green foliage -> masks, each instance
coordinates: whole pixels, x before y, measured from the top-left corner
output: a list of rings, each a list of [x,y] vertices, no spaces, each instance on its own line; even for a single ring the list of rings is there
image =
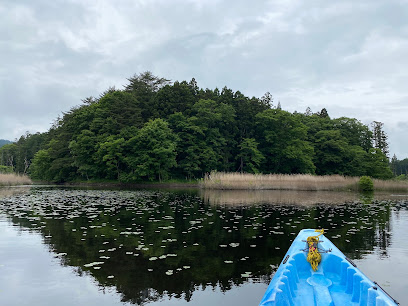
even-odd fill
[[[125,162],[125,158],[123,154],[125,143],[124,137],[120,138],[117,136],[112,135],[107,137],[106,141],[99,143],[97,155],[98,155],[100,160],[104,163],[107,178],[115,178],[119,179],[121,174],[121,165]]]
[[[140,127],[142,124],[142,119],[141,110],[139,106],[139,103],[135,96],[131,95],[130,93],[118,91],[116,91],[107,94],[100,99],[97,105],[98,111],[96,112],[97,118],[103,119],[105,120],[106,118],[110,119],[110,123],[109,128],[105,124],[104,128],[107,134],[118,134],[121,129],[130,126],[136,126]]]
[[[29,174],[29,168],[31,161],[35,154],[42,146],[45,140],[45,135],[39,133],[33,134],[27,133],[22,136],[14,143],[10,143],[5,145],[0,148],[0,165],[11,167],[13,172],[24,174]]]
[[[348,153],[348,146],[347,139],[340,134],[342,133],[338,130],[323,130],[316,133],[316,139],[315,146],[316,152],[315,163],[318,169],[318,174],[323,175],[335,174],[340,172],[342,174],[347,166],[346,161],[347,161],[346,157]]]
[[[195,102],[195,98],[193,93],[189,85],[185,82],[180,83],[176,82],[172,85],[167,85],[160,90],[154,97],[153,102],[155,107],[154,111],[155,117],[162,118],[167,118],[168,116],[177,112],[181,112],[187,114],[191,113],[191,109]]]
[[[384,123],[375,121],[373,122],[372,123],[373,137],[374,147],[380,150],[384,155],[388,157],[389,150],[388,145],[388,137],[383,129],[383,124]]]
[[[148,121],[141,130],[132,138],[128,142],[128,144],[131,154],[125,159],[132,171],[133,179],[141,179],[146,178],[152,181],[157,179],[161,181],[167,179],[170,175],[170,169],[176,166],[176,147],[177,137],[168,126],[167,122],[161,119],[157,119]]]
[[[403,181],[404,180],[408,180],[408,175],[404,174],[402,174],[394,178],[397,180]]]
[[[139,103],[141,110],[142,117],[145,122],[151,118],[156,116],[157,112],[155,108],[154,101],[156,95],[160,89],[167,85],[171,84],[170,80],[169,80],[155,76],[149,71],[145,72],[134,76],[128,79],[129,83],[125,88],[125,91],[130,93],[135,96]]]
[[[71,154],[73,157],[73,165],[78,168],[78,173],[89,179],[89,177],[96,173],[97,171],[94,164],[92,156],[95,154],[96,140],[95,134],[89,130],[83,130],[76,138],[69,143],[69,147]]]
[[[51,160],[48,150],[44,150],[40,150],[35,154],[31,167],[31,178],[36,179],[48,181],[52,180],[50,173],[49,167]]]
[[[1,162],[0,164],[4,166],[10,167],[14,173],[14,171],[16,166],[16,158],[18,154],[18,149],[17,144],[13,143],[11,144],[7,144],[0,148],[0,154]]]
[[[362,124],[358,119],[342,117],[340,118],[332,120],[333,124],[333,128],[339,130],[342,136],[347,139],[348,144],[355,146],[359,146],[367,152],[371,147],[371,142],[373,134],[366,125]]]
[[[261,162],[265,159],[262,153],[258,149],[258,143],[252,138],[244,138],[239,146],[240,150],[239,154],[237,156],[239,159],[241,164],[240,167],[241,172],[258,173]]]
[[[367,160],[367,175],[373,177],[373,178],[384,179],[388,179],[392,178],[392,172],[388,165],[388,159],[384,153],[379,149],[375,148],[371,148],[368,153]]]
[[[373,191],[374,189],[374,185],[372,179],[368,176],[362,176],[359,181],[359,189],[362,191]]]
[[[382,123],[375,122],[373,131],[356,119],[343,117],[331,120],[326,109],[314,114],[309,107],[305,113],[290,113],[281,109],[280,103],[275,107],[270,92],[259,98],[246,96],[239,91],[235,92],[228,88],[200,89],[195,80],[171,83],[168,79],[157,77],[148,71],[130,78],[123,91],[111,87],[97,98],[89,97],[83,100],[83,104],[73,108],[56,119],[48,132],[33,134],[27,133],[14,143],[0,147],[0,165],[18,173],[27,174],[36,179],[57,182],[86,179],[90,181],[111,180],[130,181],[202,178],[206,172],[214,170],[229,172],[237,171],[255,173],[300,173],[339,174],[351,176],[368,176],[385,179],[408,173],[408,159],[400,161],[395,157],[391,162],[392,172],[386,155],[388,146]]]
[[[408,175],[408,158],[402,160],[398,160],[395,156],[395,158],[396,159],[392,160],[392,165],[394,168],[394,174],[397,176],[404,175]]]
[[[256,116],[258,133],[264,137],[260,143],[261,151],[266,158],[265,167],[267,172],[276,173],[315,173],[315,166],[312,161],[313,153],[313,148],[307,140],[307,128],[298,118],[289,112],[277,109],[262,111]]]
[[[13,173],[13,171],[12,167],[8,166],[0,165],[0,173],[6,174],[7,173]]]

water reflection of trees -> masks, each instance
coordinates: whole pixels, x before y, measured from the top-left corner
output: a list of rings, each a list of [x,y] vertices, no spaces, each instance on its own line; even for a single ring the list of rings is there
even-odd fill
[[[62,264],[78,267],[78,273],[88,273],[94,276],[102,288],[115,286],[124,301],[140,304],[170,296],[190,300],[194,292],[208,286],[217,287],[224,291],[246,283],[249,279],[241,274],[251,271],[251,279],[268,283],[272,272],[278,265],[293,239],[302,228],[325,228],[330,239],[351,258],[360,258],[363,254],[379,249],[384,257],[391,238],[390,218],[395,205],[387,201],[365,204],[359,201],[334,205],[317,204],[306,206],[277,204],[229,205],[213,205],[192,194],[161,192],[54,191],[41,189],[29,195],[23,195],[0,201],[1,205],[15,223],[26,229],[41,231],[51,251],[59,255]],[[99,269],[84,266],[91,262],[102,262]],[[165,274],[170,270],[174,271],[172,275]]]

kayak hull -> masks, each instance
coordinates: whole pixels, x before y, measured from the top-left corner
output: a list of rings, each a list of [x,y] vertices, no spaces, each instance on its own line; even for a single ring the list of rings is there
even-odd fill
[[[307,262],[307,245],[306,241],[309,236],[315,236],[319,234],[313,229],[303,229],[298,235],[292,244],[275,274],[262,299],[259,306],[286,305],[326,305],[330,306],[341,305],[366,305],[370,306],[391,305],[399,305],[385,291],[361,272],[332,242],[323,235],[319,237],[320,239],[318,246],[322,257],[321,262],[318,266],[317,271],[313,271],[309,262]]]

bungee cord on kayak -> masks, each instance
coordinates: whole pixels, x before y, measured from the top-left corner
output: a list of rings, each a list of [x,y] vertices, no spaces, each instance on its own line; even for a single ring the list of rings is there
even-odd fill
[[[317,271],[318,265],[321,261],[321,255],[319,252],[318,248],[319,236],[320,236],[324,233],[324,229],[319,230],[317,229],[316,228],[315,232],[319,232],[320,234],[316,236],[310,236],[307,238],[308,248],[308,253],[307,260],[311,265],[313,271]]]

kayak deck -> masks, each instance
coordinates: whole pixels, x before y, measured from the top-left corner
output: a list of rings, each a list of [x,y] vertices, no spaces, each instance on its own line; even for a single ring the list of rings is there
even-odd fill
[[[370,280],[341,252],[326,237],[322,236],[318,245],[321,252],[322,259],[316,272],[312,270],[311,265],[306,261],[307,253],[305,250],[307,237],[316,235],[313,229],[306,229],[301,231],[289,249],[268,288],[260,304],[261,306],[272,305],[357,305],[371,305],[375,306],[386,305],[397,305],[397,303],[375,284]]]

